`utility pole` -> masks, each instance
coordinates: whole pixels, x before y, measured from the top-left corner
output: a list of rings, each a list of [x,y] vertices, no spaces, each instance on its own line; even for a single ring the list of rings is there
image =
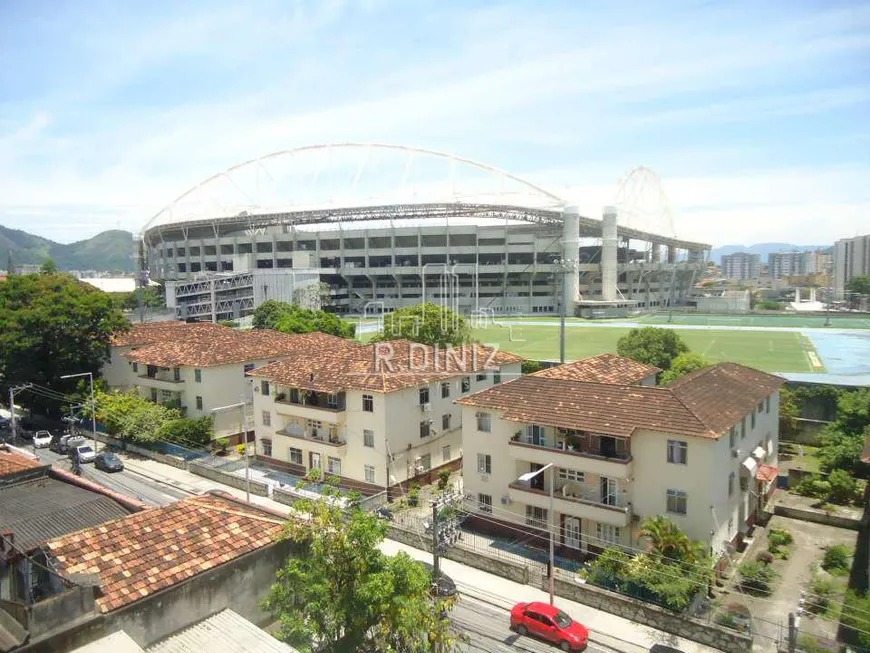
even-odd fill
[[[10,387],[9,393],[10,401],[10,411],[11,415],[10,424],[14,443],[18,445],[18,432],[16,424],[15,403],[15,393],[32,387],[32,383],[27,383],[22,385]]]
[[[560,363],[563,364],[566,362],[566,319],[565,314],[568,306],[567,297],[567,276],[563,272],[562,277],[562,298],[560,314]]]
[[[432,502],[432,523],[433,545],[433,580],[437,585],[440,568],[439,565],[440,530],[438,522],[438,514],[439,504],[437,500]]]

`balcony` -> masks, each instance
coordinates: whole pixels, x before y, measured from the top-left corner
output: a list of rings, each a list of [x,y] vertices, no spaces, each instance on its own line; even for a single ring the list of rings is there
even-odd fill
[[[554,509],[559,513],[595,521],[620,527],[626,527],[630,523],[632,514],[631,504],[625,501],[623,493],[617,492],[606,497],[600,492],[593,491],[586,486],[568,481],[557,480],[553,502]],[[527,482],[516,481],[509,485],[510,489],[522,492],[522,496],[515,498],[520,502],[547,510],[549,509],[549,490],[542,487],[533,487]]]
[[[346,409],[345,393],[330,396],[324,393],[311,393],[300,391],[279,391],[275,399],[275,408],[279,414],[336,424],[344,420]]]
[[[573,447],[564,441],[553,443],[551,439],[539,438],[535,439],[524,434],[511,439],[509,450],[514,459],[544,465],[552,462],[561,467],[622,479],[631,477],[633,469],[633,460],[630,454],[597,448]]]
[[[166,388],[171,387],[176,390],[178,384],[185,383],[181,377],[175,378],[173,370],[157,369],[149,368],[146,373],[138,375],[138,378],[145,381],[144,385],[151,387]]]
[[[327,429],[309,429],[291,425],[275,431],[275,434],[304,441],[309,445],[308,449],[333,456],[338,455],[344,455],[347,451],[347,443],[343,429],[333,436],[328,435]]]

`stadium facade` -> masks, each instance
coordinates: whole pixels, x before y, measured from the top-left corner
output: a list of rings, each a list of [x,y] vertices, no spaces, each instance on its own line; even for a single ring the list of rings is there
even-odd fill
[[[601,316],[682,305],[703,274],[710,246],[624,226],[615,207],[604,207],[601,216],[583,215],[579,209],[549,194],[546,204],[508,201],[493,195],[482,200],[412,201],[272,208],[255,205],[238,212],[197,212],[192,215],[167,209],[150,222],[141,234],[140,257],[151,278],[169,281],[176,292],[178,316],[196,314],[216,320],[233,319],[250,313],[260,297],[292,299],[297,283],[283,283],[291,294],[285,297],[271,288],[283,274],[320,279],[325,308],[343,314],[374,314],[418,303],[423,299],[451,305],[464,313],[483,311],[493,314],[559,314]]]

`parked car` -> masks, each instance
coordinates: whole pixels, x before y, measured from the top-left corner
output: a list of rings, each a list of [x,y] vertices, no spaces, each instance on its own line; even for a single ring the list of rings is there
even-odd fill
[[[439,570],[438,578],[433,580],[433,595],[439,598],[446,598],[454,596],[457,592],[455,584],[453,580],[443,572]],[[426,568],[430,576],[434,576],[434,566],[428,562],[419,562]]]
[[[521,635],[530,634],[558,645],[563,651],[583,651],[587,645],[589,632],[585,626],[573,620],[564,612],[557,607],[541,602],[519,602],[512,608],[510,616],[510,626]]]
[[[34,435],[32,439],[34,448],[44,448],[49,447],[52,440],[52,436],[50,432],[46,430],[37,431]]]
[[[123,461],[119,457],[112,453],[108,452],[100,452],[94,459],[95,468],[108,472],[114,472],[123,471],[124,467]]]
[[[83,436],[66,433],[59,436],[55,436],[50,445],[49,449],[63,455],[65,454],[69,454],[70,450],[76,447],[81,446],[86,444],[86,440]]]
[[[70,456],[77,458],[80,463],[87,463],[94,462],[96,454],[93,448],[89,445],[82,445],[74,448],[75,449],[70,449]]]

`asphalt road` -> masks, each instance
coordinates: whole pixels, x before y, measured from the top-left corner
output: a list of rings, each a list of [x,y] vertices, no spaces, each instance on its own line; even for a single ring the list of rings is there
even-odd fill
[[[155,506],[166,505],[189,495],[175,488],[158,482],[127,469],[120,472],[109,473],[96,469],[93,463],[82,465],[83,477],[110,489],[130,497]],[[31,450],[44,462],[59,466],[67,471],[71,471],[71,463],[68,457],[51,451],[47,448],[35,449],[29,444],[24,444],[24,448]]]
[[[470,653],[512,653],[518,651],[526,651],[540,653],[554,653],[560,650],[557,646],[530,636],[520,636],[509,628],[509,615],[507,611],[482,602],[464,594],[451,613],[451,620],[457,630],[461,631],[468,640],[460,644],[460,650]],[[591,644],[586,648],[587,653],[613,653],[610,649],[603,648],[595,644]]]

